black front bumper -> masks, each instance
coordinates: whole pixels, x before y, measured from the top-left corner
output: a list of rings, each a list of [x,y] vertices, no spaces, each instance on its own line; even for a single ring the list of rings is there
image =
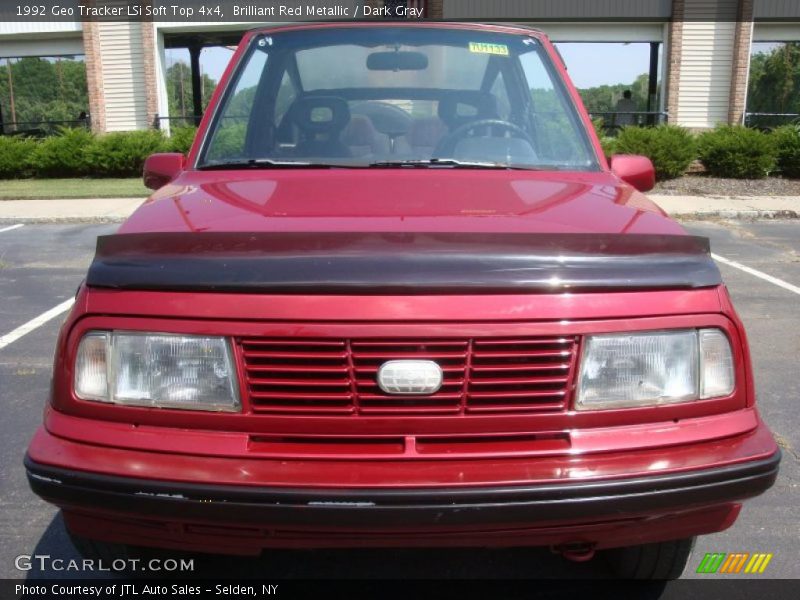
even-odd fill
[[[528,486],[472,488],[350,489],[301,489],[269,488],[143,480],[61,469],[36,463],[26,456],[25,463],[30,486],[37,495],[61,507],[91,509],[143,515],[170,520],[211,520],[230,523],[375,527],[388,526],[453,526],[475,524],[527,523],[622,516],[633,513],[658,514],[686,507],[721,504],[753,497],[767,490],[776,480],[781,453],[777,452],[766,459],[711,469],[647,477],[590,482]]]

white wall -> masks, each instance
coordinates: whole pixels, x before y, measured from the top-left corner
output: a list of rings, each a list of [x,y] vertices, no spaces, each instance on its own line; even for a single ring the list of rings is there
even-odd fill
[[[30,56],[57,56],[80,55],[85,54],[82,38],[78,35],[73,37],[28,39],[23,39],[19,37],[0,39],[0,58],[14,58]]]
[[[150,124],[147,117],[142,38],[142,22],[123,22],[101,21],[97,23],[104,95],[106,131],[122,131],[147,128]]]
[[[671,115],[671,122],[684,126],[695,128],[710,128],[721,122],[727,122],[729,114],[736,28],[735,18],[738,13],[738,0],[692,0],[686,4],[686,19],[683,24],[682,49],[679,84],[677,88],[678,98],[677,115]]]
[[[758,22],[754,24],[753,42],[779,42],[800,41],[800,22],[794,23],[768,23]]]
[[[168,92],[166,82],[166,60],[164,38],[164,32],[157,28],[154,36],[155,70],[157,90],[157,116],[169,116],[168,99]],[[169,121],[165,120],[159,124],[168,134],[170,130]]]
[[[41,22],[0,21],[0,58],[34,56],[56,56],[84,54],[81,32],[83,25],[79,22]]]
[[[688,127],[704,128],[713,127],[718,123],[727,121],[732,80],[733,56],[736,22],[715,22],[685,21],[683,33],[683,57],[681,62],[678,107],[678,113],[674,119],[678,124]]]
[[[29,35],[33,34],[38,35],[73,33],[82,31],[82,22],[56,22],[0,21],[0,36],[13,35]]]
[[[660,23],[594,23],[576,22],[566,23],[544,22],[540,23],[526,22],[525,25],[531,25],[545,32],[553,42],[660,42],[665,40],[664,25]]]

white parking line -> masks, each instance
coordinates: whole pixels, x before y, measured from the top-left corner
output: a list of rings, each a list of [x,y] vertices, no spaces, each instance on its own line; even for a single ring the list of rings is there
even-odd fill
[[[14,230],[20,228],[24,226],[24,224],[17,224],[3,228],[0,228],[0,233],[9,231]]]
[[[57,316],[70,309],[74,303],[74,298],[63,302],[51,309],[24,324],[7,334],[0,337],[0,350],[11,344],[32,331],[43,325]]]
[[[757,277],[796,294],[800,295],[800,287],[794,285],[782,280],[752,268],[737,262],[712,253],[711,255],[713,259],[717,261]]]

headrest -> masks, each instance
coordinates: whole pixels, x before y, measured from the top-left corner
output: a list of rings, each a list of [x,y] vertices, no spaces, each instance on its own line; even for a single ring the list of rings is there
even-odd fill
[[[290,121],[303,131],[313,133],[323,133],[336,134],[341,132],[347,125],[350,120],[350,112],[348,104],[344,99],[333,96],[305,96],[295,100],[289,109],[287,115]]]
[[[342,134],[342,142],[351,146],[368,146],[373,144],[377,132],[374,127],[371,121],[368,117],[361,115],[352,115],[351,119],[349,123]]]
[[[495,98],[490,94],[482,92],[461,91],[449,94],[440,100],[438,106],[438,115],[450,128],[454,129],[466,123],[481,119],[497,118],[497,108]]]

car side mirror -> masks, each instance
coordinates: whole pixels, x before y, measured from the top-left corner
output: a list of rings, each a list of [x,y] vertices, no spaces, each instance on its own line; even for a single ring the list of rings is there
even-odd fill
[[[615,175],[641,192],[646,192],[652,190],[655,185],[655,169],[650,159],[644,156],[630,155],[615,155],[611,157],[610,165],[611,170]]]
[[[184,169],[186,162],[186,157],[180,153],[158,153],[150,156],[145,161],[143,173],[143,181],[145,186],[150,189],[156,190],[162,187],[171,181]]]

